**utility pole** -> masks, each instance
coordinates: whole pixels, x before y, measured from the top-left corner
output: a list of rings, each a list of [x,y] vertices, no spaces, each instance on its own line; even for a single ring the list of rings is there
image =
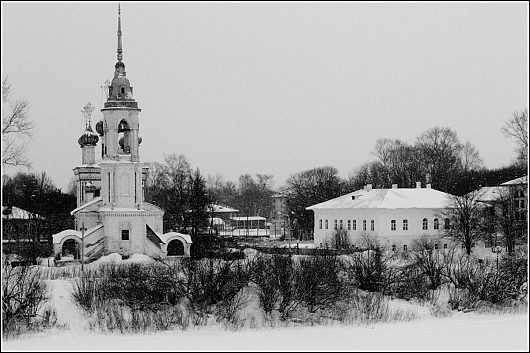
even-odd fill
[[[82,233],[81,242],[81,270],[83,274],[84,272],[84,236],[86,228],[84,227],[84,223],[83,221],[82,225],[81,229],[80,229]]]

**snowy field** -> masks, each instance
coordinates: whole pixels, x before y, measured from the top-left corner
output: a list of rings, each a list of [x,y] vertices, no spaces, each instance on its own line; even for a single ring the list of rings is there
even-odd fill
[[[410,309],[417,313],[417,318],[409,322],[366,324],[276,327],[270,328],[259,326],[255,329],[247,327],[238,331],[233,331],[221,325],[205,326],[191,326],[186,330],[161,331],[143,334],[106,334],[99,331],[89,332],[87,315],[71,300],[72,282],[68,279],[45,280],[50,291],[50,304],[56,309],[58,325],[65,327],[64,329],[53,329],[2,341],[2,351],[29,350],[33,351],[110,350],[140,351],[147,350],[346,350],[364,351],[369,350],[490,350],[528,351],[528,311],[501,314],[453,311],[451,316],[443,318],[435,318],[430,314],[428,309],[403,300],[391,300],[392,305]],[[136,254],[127,260],[122,260],[118,254],[110,254],[87,266],[92,267],[107,263],[139,262],[143,263],[154,261],[146,256]]]
[[[463,313],[457,313],[450,318],[442,319],[422,319],[406,323],[363,326],[336,326],[264,329],[246,330],[233,332],[217,327],[205,327],[183,331],[169,331],[150,334],[123,335],[119,334],[92,334],[74,329],[68,332],[54,331],[3,342],[3,351],[10,350],[133,350],[137,351],[146,350],[355,350],[359,351],[372,350],[513,350],[528,351],[528,315],[520,314],[502,315]]]

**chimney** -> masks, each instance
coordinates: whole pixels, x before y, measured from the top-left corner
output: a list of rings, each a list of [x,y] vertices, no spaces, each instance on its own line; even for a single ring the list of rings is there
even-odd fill
[[[416,188],[419,189],[421,188],[421,182],[416,182]]]
[[[372,189],[372,184],[367,184],[367,191],[371,191]]]
[[[431,184],[429,183],[430,184],[426,184],[426,188],[431,189]]]
[[[392,189],[397,189],[398,188],[398,184],[392,184]]]

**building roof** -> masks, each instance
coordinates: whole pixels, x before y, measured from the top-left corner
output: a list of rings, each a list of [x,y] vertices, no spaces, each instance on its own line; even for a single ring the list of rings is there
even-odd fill
[[[208,208],[209,211],[212,211],[212,207],[214,213],[228,213],[239,212],[239,210],[235,209],[225,206],[214,204],[210,204]]]
[[[266,218],[258,216],[251,216],[245,217],[247,216],[244,216],[240,217],[234,217],[230,218],[231,220],[238,221],[247,221],[266,220]]]
[[[438,209],[447,207],[450,202],[451,195],[431,188],[395,188],[387,189],[358,190],[348,194],[317,204],[307,207],[308,210],[323,209],[352,209],[363,208],[370,209],[374,208],[381,209],[394,209],[417,208],[419,209],[432,208]]]
[[[481,187],[479,190],[479,195],[477,196],[477,200],[484,202],[488,202],[497,200],[502,194],[502,192],[506,190],[506,188],[501,186],[495,186],[491,187]]]
[[[36,218],[40,219],[44,219],[43,217],[35,213],[30,212],[15,206],[11,206],[11,214],[7,215],[3,213],[10,207],[6,206],[2,206],[2,219],[36,219]]]
[[[524,185],[528,184],[528,176],[522,176],[524,177],[517,178],[506,182],[499,185],[507,186],[516,185]]]

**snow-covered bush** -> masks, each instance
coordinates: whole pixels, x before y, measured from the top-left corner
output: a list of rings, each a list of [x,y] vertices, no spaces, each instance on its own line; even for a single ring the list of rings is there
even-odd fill
[[[39,309],[48,300],[46,284],[41,278],[39,270],[37,267],[22,266],[14,267],[4,259],[2,266],[2,323],[3,333],[7,335],[17,334],[24,331],[37,328],[42,318],[38,316]]]

